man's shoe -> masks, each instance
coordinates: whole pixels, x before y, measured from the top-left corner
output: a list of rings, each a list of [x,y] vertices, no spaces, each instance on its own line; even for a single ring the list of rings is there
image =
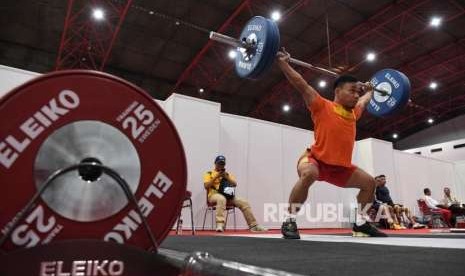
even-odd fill
[[[393,224],[391,229],[396,230],[401,230],[402,229],[400,225],[395,223]]]
[[[354,223],[353,230],[353,236],[356,237],[388,237],[388,235],[380,231],[375,227],[367,222],[366,223],[360,226],[358,226],[355,224]]]
[[[412,227],[414,229],[426,228],[426,225],[418,223],[414,223]]]
[[[224,225],[222,223],[218,223],[216,227],[216,232],[224,232]]]
[[[252,232],[265,232],[269,230],[260,225],[256,225],[250,228],[251,233]]]
[[[300,239],[300,237],[295,220],[290,220],[292,221],[287,221],[283,222],[281,229],[282,234],[284,239]]]

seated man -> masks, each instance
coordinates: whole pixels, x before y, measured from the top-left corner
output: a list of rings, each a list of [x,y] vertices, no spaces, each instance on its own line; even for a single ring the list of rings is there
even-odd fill
[[[446,186],[443,191],[444,191],[444,197],[441,201],[441,204],[445,206],[446,208],[452,212],[452,220],[453,226],[455,223],[455,217],[460,216],[465,216],[465,209],[461,203],[461,202],[451,195],[450,189]]]
[[[226,160],[224,156],[220,155],[215,158],[215,168],[211,171],[209,171],[204,174],[204,186],[208,191],[208,202],[215,204],[216,202],[216,232],[223,232],[224,230],[225,217],[224,213],[226,208],[227,201],[230,201],[233,205],[241,210],[248,225],[250,230],[253,232],[258,232],[267,231],[263,226],[258,225],[256,220],[247,201],[239,197],[234,196],[228,200],[225,195],[220,193],[220,189],[221,185],[236,187],[237,183],[234,176],[225,170],[225,164]]]
[[[450,188],[446,187],[445,187],[443,191],[444,191],[444,196],[441,202],[442,205],[450,207],[451,206],[456,206],[460,208],[464,208],[465,204],[463,204],[454,197],[451,194]]]
[[[392,228],[397,230],[400,229],[405,229],[406,227],[401,225],[402,219],[404,214],[410,222],[410,227],[416,228],[420,228],[425,226],[416,222],[408,208],[400,204],[395,204],[390,196],[390,192],[386,185],[386,175],[379,175],[375,177],[377,186],[375,194],[377,200],[389,206],[389,213],[393,216],[393,220]]]
[[[375,198],[375,199],[371,207],[374,212],[375,213],[369,213],[371,220],[371,222],[377,222],[381,223],[382,226],[387,229],[392,229],[396,230],[401,229],[396,216],[392,207],[380,201]],[[381,215],[385,216],[386,222],[387,223],[382,223],[381,220],[377,221],[378,218],[383,218],[379,216]]]
[[[428,207],[437,211],[441,212],[442,215],[446,223],[450,225],[452,215],[450,210],[448,210],[447,206],[441,204],[436,200],[431,197],[431,191],[429,188],[425,188],[424,191],[424,198],[425,202]]]
[[[388,216],[387,220],[390,228],[397,230],[401,228],[396,215],[392,206],[394,205],[392,200],[390,196],[390,193],[387,187],[385,187],[386,182],[385,179],[385,175],[379,175],[375,177],[376,185],[375,196],[375,200],[372,206],[378,211],[382,207],[381,211],[385,212]]]

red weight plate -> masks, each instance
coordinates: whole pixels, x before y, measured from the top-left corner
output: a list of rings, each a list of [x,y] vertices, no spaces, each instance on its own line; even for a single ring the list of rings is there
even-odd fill
[[[154,276],[158,275],[167,276],[178,276],[181,272],[181,268],[170,264],[163,255],[151,253],[134,247],[125,246],[113,243],[109,243],[96,240],[82,240],[78,241],[62,241],[27,249],[17,250],[5,255],[0,258],[0,275],[5,276],[28,276],[32,275],[49,276],[53,275],[58,276],[81,276],[79,275],[94,276]]]
[[[0,196],[0,227],[2,237],[12,224],[17,214],[44,183],[48,176],[57,170],[83,162],[91,161],[98,162],[118,172],[128,183],[158,243],[166,237],[179,212],[186,188],[187,171],[185,155],[179,136],[172,122],[152,98],[139,88],[123,80],[104,73],[88,71],[62,71],[39,77],[15,89],[0,100],[0,181],[2,189]],[[128,203],[123,192],[112,178],[98,171],[79,171],[70,171],[54,180],[23,221],[15,228],[2,249],[7,250],[44,244],[57,240],[78,239],[100,239],[133,245],[149,250],[151,244],[133,204]]]

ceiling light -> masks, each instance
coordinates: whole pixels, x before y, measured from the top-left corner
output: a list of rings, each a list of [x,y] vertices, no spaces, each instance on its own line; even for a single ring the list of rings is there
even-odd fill
[[[319,85],[320,88],[322,88],[326,87],[327,83],[325,80],[321,80],[318,85]]]
[[[434,119],[432,118],[428,118],[427,122],[430,124],[433,124],[434,123]]]
[[[228,54],[229,58],[231,59],[235,59],[237,55],[237,51],[235,50],[230,50]]]
[[[103,20],[105,15],[103,10],[99,8],[95,9],[94,9],[92,14],[94,18],[94,19],[99,20]]]
[[[398,134],[397,133],[393,133],[392,136],[392,138],[397,139],[398,138]]]
[[[284,112],[289,112],[290,110],[290,106],[287,104],[285,104],[285,106],[284,104],[282,108]]]
[[[442,18],[435,16],[433,17],[432,17],[430,21],[430,25],[434,27],[438,27],[440,26],[442,22]]]
[[[433,89],[433,90],[437,88],[438,84],[437,83],[433,81],[433,83],[432,81],[429,85],[429,88]]]
[[[203,93],[204,91],[203,87],[202,89],[201,87],[199,90],[199,93]]]
[[[376,58],[376,54],[372,52],[368,53],[366,56],[366,60],[369,61],[374,61]]]
[[[271,19],[274,21],[279,21],[281,18],[281,13],[278,11],[273,11],[271,14]]]

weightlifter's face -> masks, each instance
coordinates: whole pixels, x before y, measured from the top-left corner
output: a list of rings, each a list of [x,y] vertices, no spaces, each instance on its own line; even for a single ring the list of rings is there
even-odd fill
[[[337,88],[335,92],[338,96],[339,102],[341,105],[347,109],[353,109],[356,105],[360,96],[359,94],[360,90],[359,84],[355,83],[344,83],[343,85]]]

